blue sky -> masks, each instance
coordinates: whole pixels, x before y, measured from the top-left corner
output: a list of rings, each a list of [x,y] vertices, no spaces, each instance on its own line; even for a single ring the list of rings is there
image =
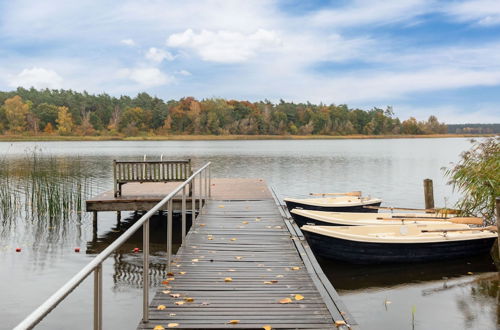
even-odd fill
[[[11,90],[18,86],[42,88],[60,88],[99,93],[104,92],[117,96],[124,94],[132,96],[143,91],[165,99],[177,99],[188,95],[198,98],[216,97],[254,101],[261,100],[344,104],[365,109],[392,105],[397,116],[403,119],[413,116],[421,120],[433,114],[446,123],[485,122],[500,122],[500,0],[435,1],[429,0],[279,1],[275,0],[229,1],[130,1],[73,1],[51,0],[44,1],[0,0],[0,90]]]

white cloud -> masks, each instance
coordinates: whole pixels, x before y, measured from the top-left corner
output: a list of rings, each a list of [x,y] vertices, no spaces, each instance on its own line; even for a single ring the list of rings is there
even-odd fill
[[[32,87],[39,88],[61,88],[62,86],[63,78],[56,72],[52,70],[39,67],[34,67],[29,69],[23,69],[19,74],[15,75],[9,77],[8,82],[9,86],[14,87],[19,87],[19,86],[28,88]]]
[[[118,78],[127,78],[132,80],[144,87],[150,87],[164,85],[172,82],[173,78],[163,73],[157,68],[134,68],[132,69],[127,68],[118,70]]]
[[[173,61],[175,58],[170,52],[153,47],[149,48],[145,55],[146,59],[150,60],[157,63],[161,63],[164,60]]]
[[[129,46],[135,46],[136,44],[134,40],[132,39],[124,39],[120,41],[123,44]]]
[[[500,24],[500,1],[496,0],[470,0],[472,1],[456,2],[444,7],[444,12],[450,15],[459,21],[466,22],[472,21],[479,25],[487,26]]]
[[[433,0],[412,0],[398,1],[376,0],[357,0],[355,1],[349,1],[347,6],[333,9],[324,9],[314,12],[309,18],[312,23],[317,25],[324,26],[346,27],[355,26],[366,26],[370,24],[382,25],[400,22],[414,23],[410,21],[420,15],[424,14],[433,10]]]
[[[281,42],[276,32],[263,29],[258,29],[256,32],[247,34],[224,30],[220,30],[215,32],[210,30],[203,30],[199,33],[194,32],[192,29],[188,29],[183,32],[170,35],[167,40],[167,46],[190,49],[196,52],[204,61],[232,63],[237,62],[243,62],[255,56],[260,52],[264,52],[280,46]]]
[[[178,70],[180,71],[176,71],[176,74],[184,76],[190,76],[192,75],[191,72],[190,72],[186,70]]]

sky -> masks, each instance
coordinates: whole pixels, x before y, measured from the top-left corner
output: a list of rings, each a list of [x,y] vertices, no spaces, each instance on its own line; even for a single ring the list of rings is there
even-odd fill
[[[363,109],[392,106],[396,115],[403,120],[412,116],[423,121],[433,114],[446,123],[500,123],[500,0],[435,1],[431,0],[344,0],[340,1],[260,0],[245,1],[193,0],[174,1],[144,0],[85,0],[73,1],[61,0],[17,1],[0,0],[0,91],[13,90],[19,86],[41,88],[62,89],[133,96],[141,92],[147,92],[166,100],[190,96],[200,99],[211,97],[255,101],[260,100],[341,104]]]

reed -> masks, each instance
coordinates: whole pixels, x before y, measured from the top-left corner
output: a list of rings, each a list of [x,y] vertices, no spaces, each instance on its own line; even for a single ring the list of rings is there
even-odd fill
[[[28,153],[24,158],[15,160],[2,160],[0,175],[0,215],[2,220],[23,217],[30,220],[42,221],[47,220],[51,222],[65,219],[67,220],[82,212],[85,200],[91,193],[91,183],[84,171],[83,161],[80,157],[69,160],[56,158],[52,156],[43,156],[40,150],[35,149]]]

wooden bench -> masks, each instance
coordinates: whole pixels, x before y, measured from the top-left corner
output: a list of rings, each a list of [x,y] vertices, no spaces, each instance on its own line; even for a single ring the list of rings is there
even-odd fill
[[[148,182],[183,182],[192,175],[191,160],[162,161],[113,161],[114,192],[114,196],[117,197],[122,195],[122,185],[131,182],[137,182],[141,183]],[[189,186],[189,196],[191,196],[192,190],[192,183]]]

